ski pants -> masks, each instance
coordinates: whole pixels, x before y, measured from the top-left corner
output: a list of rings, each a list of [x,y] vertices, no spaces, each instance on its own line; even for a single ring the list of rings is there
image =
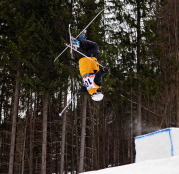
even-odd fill
[[[89,57],[93,57],[98,58],[100,54],[99,47],[100,46],[96,43],[88,40],[83,40],[85,39],[81,40],[80,41],[80,48],[86,51],[86,55]]]

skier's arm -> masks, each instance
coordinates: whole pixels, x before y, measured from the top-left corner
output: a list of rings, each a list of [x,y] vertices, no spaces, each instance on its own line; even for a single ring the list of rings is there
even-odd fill
[[[87,88],[84,86],[79,89],[78,90],[78,94],[82,94],[87,93],[85,94],[89,95]]]
[[[102,86],[102,76],[109,71],[109,68],[105,67],[104,68],[99,70],[96,74],[94,79],[94,83],[99,86]]]

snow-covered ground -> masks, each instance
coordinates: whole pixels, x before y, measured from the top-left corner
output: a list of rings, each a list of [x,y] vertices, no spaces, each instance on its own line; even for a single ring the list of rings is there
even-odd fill
[[[108,168],[96,171],[83,172],[85,173],[83,174],[179,174],[179,128],[170,128],[162,130],[156,132],[141,136],[135,138],[136,158],[139,162],[131,164],[115,167]]]
[[[127,165],[125,165],[117,167],[113,167],[96,171],[91,171],[83,173],[86,174],[179,174],[179,156],[174,156],[176,157],[172,157],[163,159],[152,160],[144,161]]]

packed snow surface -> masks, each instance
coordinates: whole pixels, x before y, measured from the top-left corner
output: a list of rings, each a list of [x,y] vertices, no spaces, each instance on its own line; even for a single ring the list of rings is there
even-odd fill
[[[173,157],[162,159],[152,160],[144,161],[136,163],[126,165],[115,167],[113,167],[96,171],[93,171],[85,172],[85,174],[179,174],[179,156],[175,156]]]
[[[166,129],[165,129],[150,133],[145,135],[139,136],[135,138],[135,148],[136,152],[135,163],[121,166],[108,168],[96,171],[93,171],[85,172],[85,174],[179,174],[179,128],[168,128]]]

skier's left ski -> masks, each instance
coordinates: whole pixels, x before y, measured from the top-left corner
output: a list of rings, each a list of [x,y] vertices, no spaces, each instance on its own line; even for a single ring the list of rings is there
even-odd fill
[[[104,10],[103,8],[90,22],[79,34],[76,38],[78,38],[89,26]],[[66,51],[68,47],[67,47],[55,58],[54,62]]]
[[[71,59],[73,59],[73,55],[72,42],[71,30],[70,27],[71,29],[71,24],[69,24],[69,30],[68,28],[69,33],[70,47],[70,51]]]
[[[70,53],[72,60],[73,58],[72,46],[72,42],[71,31],[71,24],[69,24],[68,32],[69,32],[70,48]],[[68,47],[67,47],[55,58],[54,62],[66,51]]]

